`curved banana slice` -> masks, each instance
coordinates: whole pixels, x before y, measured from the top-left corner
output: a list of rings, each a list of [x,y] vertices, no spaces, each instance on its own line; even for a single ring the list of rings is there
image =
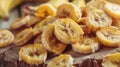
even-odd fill
[[[47,24],[52,23],[57,19],[54,17],[48,16],[50,17],[48,17],[35,25],[33,29],[34,33],[34,35],[36,35],[42,32],[44,28]]]
[[[55,26],[55,31],[54,32],[58,40],[59,40],[64,43],[69,44],[73,43],[78,41],[82,34],[83,35],[84,34],[83,30],[81,28],[76,22],[69,18],[61,18],[59,19],[58,19],[54,22]]]
[[[102,63],[102,67],[120,67],[120,53],[112,53],[114,54],[109,54],[104,57]]]
[[[86,23],[86,24],[92,31],[96,31],[98,28],[103,27],[111,26],[112,22],[112,18],[105,13],[104,11],[100,10],[93,10],[89,12],[88,13]]]
[[[55,54],[61,54],[65,48],[66,46],[67,45],[61,42],[55,37],[54,32],[54,25],[52,24],[48,24],[50,25],[47,25],[43,31],[42,36],[42,43],[45,48],[49,51],[54,53]]]
[[[57,17],[62,18],[70,18],[76,21],[77,21],[81,18],[82,14],[81,10],[73,4],[71,3],[64,3],[60,5],[57,10]]]
[[[104,7],[106,2],[103,0],[93,0],[87,3],[87,9],[91,10],[98,9],[102,10]]]
[[[48,4],[44,4],[40,5],[35,13],[36,16],[42,18],[46,18],[48,16],[55,16],[56,14],[56,10],[52,5],[47,3]]]
[[[33,29],[32,28],[28,28],[24,30],[17,34],[14,40],[14,44],[17,46],[19,46],[23,45],[33,37]]]
[[[92,53],[98,50],[99,48],[99,44],[98,40],[94,37],[91,38],[86,36],[82,38],[79,40],[79,42],[72,44],[72,47],[73,51],[85,54]]]
[[[105,11],[112,17],[119,18],[120,20],[120,6],[116,4],[110,3],[106,3],[105,7],[104,8]]]
[[[10,29],[17,29],[23,26],[29,27],[38,22],[40,19],[34,16],[28,15],[17,19],[10,25]]]
[[[14,36],[10,31],[6,30],[0,30],[0,47],[4,47],[9,45],[13,42],[14,38]]]
[[[120,46],[119,42],[120,44],[120,30],[118,28],[114,27],[103,27],[105,28],[100,28],[96,33],[97,38],[100,42],[102,45],[110,47],[115,47]]]
[[[19,52],[19,58],[27,63],[31,65],[36,65],[41,64],[45,62],[47,57],[47,52],[43,46],[39,44],[34,44],[30,45],[27,45],[21,48]]]
[[[64,54],[63,54],[59,55],[59,56],[54,58],[48,63],[47,67],[73,67],[73,59],[70,55]]]

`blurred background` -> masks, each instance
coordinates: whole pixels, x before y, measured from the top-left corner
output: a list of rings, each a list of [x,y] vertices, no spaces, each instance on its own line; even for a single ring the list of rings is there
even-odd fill
[[[51,1],[51,0],[0,0],[0,29],[8,28],[7,29],[9,28],[9,24],[15,20],[17,18],[25,15],[25,12],[28,12],[28,14],[30,10],[31,11],[33,10],[29,9],[29,6],[37,6],[41,4],[46,2]],[[106,0],[113,3],[115,3],[120,4],[120,0]],[[85,0],[85,2],[89,2],[91,0]],[[70,3],[72,0],[69,0]],[[35,8],[30,7],[33,9]],[[52,1],[56,1],[54,0],[52,0]],[[60,1],[62,0],[58,0]]]

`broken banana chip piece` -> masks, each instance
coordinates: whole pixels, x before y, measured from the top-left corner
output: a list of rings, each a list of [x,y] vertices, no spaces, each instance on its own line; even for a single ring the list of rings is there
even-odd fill
[[[52,24],[48,24],[43,31],[42,36],[42,43],[45,48],[49,51],[55,54],[61,54],[65,48],[66,46],[67,45],[63,43],[56,38],[54,32],[54,25]]]
[[[34,31],[34,35],[36,35],[42,32],[44,28],[47,24],[52,23],[57,19],[54,17],[48,16],[50,17],[48,17],[35,25],[33,29]]]
[[[38,22],[39,20],[40,22],[40,19],[36,17],[31,15],[28,15],[17,19],[10,25],[10,29],[14,29],[12,30],[20,28],[23,26],[29,27]]]
[[[112,22],[112,18],[106,14],[103,10],[96,10],[98,9],[90,11],[89,10],[86,21],[86,25],[93,31],[96,31],[98,28],[103,27],[111,26]]]
[[[14,43],[16,46],[20,46],[23,45],[33,37],[33,29],[32,28],[28,28],[26,29],[25,29],[19,33],[15,36]]]
[[[63,54],[59,55],[59,56],[54,58],[48,63],[47,67],[74,67],[73,64],[73,58],[70,56],[72,55]]]
[[[41,39],[42,33],[41,33],[38,35],[37,36],[34,41],[34,43],[37,43],[42,44]]]
[[[10,31],[6,30],[0,30],[0,47],[5,47],[9,45],[13,42],[14,38],[14,36]]]
[[[48,4],[43,4],[39,6],[35,13],[36,16],[42,18],[46,18],[48,16],[55,16],[56,14],[56,10],[52,5],[47,3]]]
[[[102,45],[110,47],[116,47],[120,46],[120,30],[118,28],[114,27],[110,26],[112,27],[108,27],[100,28],[96,33],[97,38]]]
[[[73,44],[72,43],[72,47],[73,51],[85,54],[92,53],[98,50],[100,46],[99,47],[99,42],[98,41],[95,37],[91,37],[85,36],[79,40],[80,41]]]
[[[120,67],[120,53],[112,53],[114,54],[109,54],[104,57],[102,63],[102,67]]]
[[[105,7],[104,8],[105,11],[112,17],[120,19],[120,5],[115,4],[111,3],[106,3]]]
[[[57,19],[54,23],[55,27],[55,31],[54,32],[58,40],[59,40],[64,43],[69,44],[77,42],[79,39],[84,33],[81,27],[73,20],[69,18],[59,18],[61,19]]]
[[[28,64],[32,65],[36,65],[41,64],[45,62],[47,57],[47,52],[44,47],[40,44],[29,44],[31,45],[27,45],[21,48],[19,52],[19,58],[24,61]]]
[[[81,10],[73,4],[71,3],[64,3],[60,5],[57,10],[57,17],[62,18],[70,18],[74,20],[75,21],[77,21],[81,18],[82,14]]]

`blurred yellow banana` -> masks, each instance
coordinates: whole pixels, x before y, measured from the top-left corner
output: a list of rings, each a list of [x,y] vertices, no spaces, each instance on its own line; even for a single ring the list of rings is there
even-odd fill
[[[0,0],[0,17],[8,17],[9,15],[9,11],[15,7],[19,4],[23,2],[23,0],[16,0],[18,1],[14,0]]]

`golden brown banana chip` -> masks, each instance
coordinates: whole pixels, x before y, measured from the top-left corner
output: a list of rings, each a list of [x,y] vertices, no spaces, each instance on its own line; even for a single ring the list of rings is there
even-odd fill
[[[73,64],[73,58],[70,56],[72,55],[63,54],[59,55],[59,56],[54,58],[48,63],[47,67],[74,67]]]
[[[95,31],[93,32],[97,31],[98,28],[102,27],[106,27],[111,26],[112,22],[112,18],[108,15],[102,10],[96,10],[98,9],[90,11],[89,10],[86,21],[86,25],[93,31]]]
[[[120,52],[117,53],[109,54],[104,57],[102,63],[102,67],[120,67]]]
[[[54,25],[52,24],[48,24],[43,31],[42,36],[42,43],[45,48],[49,51],[54,53],[55,54],[61,54],[65,48],[66,46],[67,45],[61,42],[55,37],[54,30]]]
[[[10,25],[10,29],[17,29],[25,25],[26,23],[26,16],[24,17],[18,18]]]
[[[120,19],[120,5],[116,4],[110,3],[107,2],[105,5],[104,9],[111,17]]]
[[[109,47],[116,47],[120,46],[120,30],[116,27],[111,27],[113,26],[109,27],[100,28],[96,33],[97,38],[102,45]]]
[[[47,57],[47,52],[44,47],[40,44],[29,44],[31,45],[27,45],[21,48],[19,52],[19,58],[24,61],[28,64],[32,65],[36,65],[41,64],[45,62]]]
[[[58,39],[59,40],[64,43],[69,44],[77,42],[79,39],[84,33],[80,26],[73,20],[69,18],[59,18],[61,19],[57,19],[54,23],[55,27],[55,31],[54,32],[56,36]]]
[[[17,29],[23,26],[29,27],[38,22],[40,19],[36,17],[31,15],[28,15],[17,19],[10,25],[10,29]]]
[[[51,4],[45,3],[47,4],[43,4],[39,6],[35,13],[36,16],[42,18],[46,18],[48,16],[55,16],[56,14],[56,10]]]
[[[72,45],[72,49],[76,52],[77,52],[85,54],[92,53],[98,50],[99,48],[99,42],[98,41],[95,37],[91,37],[85,36],[83,37],[79,40],[80,41],[73,44]]]
[[[33,37],[33,29],[32,28],[28,28],[24,30],[19,33],[15,36],[14,43],[16,46],[20,46],[23,45]]]
[[[48,17],[35,25],[33,29],[34,31],[34,35],[36,35],[42,32],[44,28],[47,24],[52,23],[57,19],[54,17],[48,16],[50,17]]]
[[[4,47],[9,45],[13,42],[14,38],[14,36],[10,31],[6,30],[0,30],[0,47]]]
[[[70,18],[74,20],[75,21],[77,21],[81,18],[82,14],[81,10],[73,4],[71,3],[64,3],[60,5],[57,10],[57,17],[62,18]]]

